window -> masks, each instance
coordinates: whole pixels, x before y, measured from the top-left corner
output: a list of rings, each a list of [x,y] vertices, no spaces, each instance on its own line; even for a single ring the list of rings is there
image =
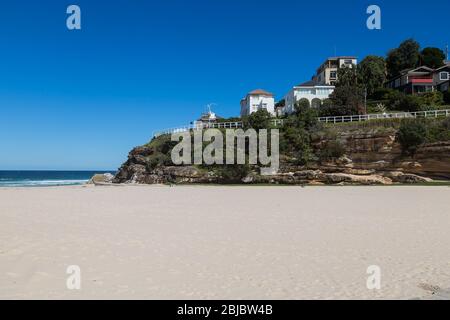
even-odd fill
[[[440,80],[449,80],[450,76],[449,78],[449,72],[441,72],[440,75]]]
[[[335,71],[331,71],[330,74],[330,79],[336,79],[337,77],[337,72]]]
[[[347,59],[345,60],[344,61],[344,65],[352,65],[353,64],[353,60]]]

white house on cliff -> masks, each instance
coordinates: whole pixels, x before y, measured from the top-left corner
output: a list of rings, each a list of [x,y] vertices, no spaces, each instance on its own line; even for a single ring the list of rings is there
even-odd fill
[[[292,114],[295,110],[295,103],[302,99],[307,99],[313,108],[319,108],[323,100],[327,99],[334,92],[335,86],[318,84],[314,81],[309,81],[302,84],[295,86],[286,94],[285,98],[285,106],[282,112],[284,114]]]
[[[266,109],[269,113],[275,116],[275,104],[274,95],[271,93],[261,89],[257,89],[248,93],[245,98],[241,99],[241,117],[247,116],[262,109]]]
[[[341,56],[337,57],[329,57],[317,70],[311,81],[309,81],[293,87],[285,96],[285,106],[281,113],[286,114],[292,114],[295,110],[295,103],[302,99],[307,99],[313,108],[319,108],[321,105],[323,100],[327,99],[334,91],[336,82],[338,81],[338,71],[342,68],[352,68],[356,66],[358,62],[357,58],[354,56]]]

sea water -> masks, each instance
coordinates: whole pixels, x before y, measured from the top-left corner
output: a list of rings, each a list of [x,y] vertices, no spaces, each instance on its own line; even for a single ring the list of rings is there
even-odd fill
[[[34,187],[57,186],[77,185],[84,184],[95,174],[100,173],[109,173],[114,174],[114,172],[108,171],[0,171],[0,187]]]

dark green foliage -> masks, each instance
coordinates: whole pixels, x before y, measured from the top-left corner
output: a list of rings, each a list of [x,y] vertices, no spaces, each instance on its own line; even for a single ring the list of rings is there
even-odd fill
[[[428,123],[428,129],[427,142],[432,143],[442,141],[450,141],[450,118],[445,118],[444,120],[436,121],[432,121]]]
[[[410,155],[414,155],[418,147],[425,143],[433,143],[443,141],[450,141],[450,118],[446,118],[444,119],[408,119],[402,121],[397,134],[397,141],[401,144],[403,153]]]
[[[309,107],[309,101],[303,101],[301,100],[295,105],[296,113],[286,118],[284,125],[280,130],[280,152],[284,154],[292,156],[296,159],[295,164],[304,165],[313,160],[314,156],[311,145],[311,134],[315,131],[320,129],[320,128],[317,118],[318,115],[316,110]]]
[[[374,100],[388,100],[391,95],[399,94],[401,93],[397,90],[392,89],[388,88],[377,88],[370,96],[370,98]]]
[[[442,49],[432,47],[428,47],[424,49],[423,49],[421,53],[421,59],[422,65],[424,65],[434,69],[438,68],[444,65],[445,55],[445,54]]]
[[[373,56],[368,56],[362,60],[358,66],[358,74],[359,82],[362,86],[366,88],[369,96],[372,96],[376,90],[382,88],[386,80],[386,65],[385,61],[383,57]]]
[[[311,145],[310,134],[308,131],[303,128],[294,127],[288,126],[284,126],[280,133],[280,152],[283,154],[290,155],[296,159],[295,163],[300,165],[304,165],[311,161],[313,156]]]
[[[350,87],[357,86],[358,84],[357,68],[354,64],[352,67],[344,67],[339,69],[337,74],[338,76],[338,80],[336,84],[336,87]]]
[[[332,104],[331,106],[323,106],[321,109],[321,116],[336,116],[353,115],[360,114],[364,113],[364,95],[361,89],[356,87],[348,86],[341,86],[336,88],[330,97]]]
[[[287,118],[287,122],[289,126],[292,126],[296,128],[303,128],[307,130],[310,130],[318,125],[318,111],[311,108],[308,99],[300,99],[295,105],[295,114]]]
[[[438,91],[434,91],[432,92],[428,92],[421,95],[421,96],[423,100],[423,104],[426,106],[436,107],[442,105],[444,102],[444,97],[442,92]]]
[[[256,130],[263,129],[267,129],[271,127],[271,123],[272,115],[265,109],[261,109],[242,119],[244,127],[245,128],[252,128]]]
[[[389,51],[386,61],[387,69],[388,73],[388,77],[391,78],[399,75],[401,71],[406,69],[413,68],[419,66],[420,56],[420,51],[419,53],[420,45],[413,39],[408,39],[400,44],[398,48]]]
[[[151,142],[145,146],[150,149],[145,157],[146,164],[149,168],[153,169],[160,166],[172,165],[171,155],[171,151],[178,142],[171,142],[171,135],[163,135],[156,138],[153,138]]]
[[[418,96],[407,95],[403,95],[397,102],[397,109],[401,111],[410,112],[422,111],[421,110],[421,108],[424,104],[423,98],[422,98]]]
[[[331,99],[327,98],[328,99],[324,99],[322,102],[322,108],[331,108],[333,105],[333,101]]]
[[[419,121],[414,119],[415,120],[404,120],[401,125],[397,134],[397,138],[402,148],[403,154],[414,155],[418,147],[427,141],[427,136],[428,134],[427,127],[423,121]]]
[[[303,98],[301,99],[295,103],[294,107],[295,109],[295,113],[298,114],[299,114],[305,111],[311,107],[309,100],[305,98]]]

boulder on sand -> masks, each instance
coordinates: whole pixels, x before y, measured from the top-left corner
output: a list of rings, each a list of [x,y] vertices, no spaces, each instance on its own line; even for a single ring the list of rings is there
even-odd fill
[[[101,185],[112,184],[114,177],[112,174],[108,173],[103,173],[105,174],[96,174],[89,180],[88,184]]]

